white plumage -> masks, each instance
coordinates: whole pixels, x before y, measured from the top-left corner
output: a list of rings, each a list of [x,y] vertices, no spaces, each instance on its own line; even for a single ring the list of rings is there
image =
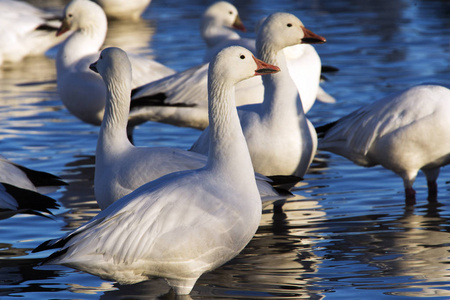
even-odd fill
[[[73,0],[65,7],[63,24],[60,29],[60,33],[69,30],[74,31],[66,41],[61,46],[56,57],[58,91],[62,101],[69,111],[78,118],[85,122],[95,125],[100,125],[102,121],[106,98],[106,93],[103,81],[99,75],[89,71],[89,65],[97,59],[107,31],[107,20],[102,8],[92,1],[84,0]],[[138,86],[150,80],[155,80],[174,73],[174,71],[150,59],[135,55],[130,55],[130,60],[133,66],[133,86]]]
[[[334,103],[335,99],[323,90],[320,86],[321,70],[322,66],[320,57],[314,47],[305,43],[290,46],[283,49],[289,73],[297,87],[301,97],[303,109],[306,114],[312,107],[315,102],[316,98],[320,101],[330,103]],[[244,27],[239,18],[238,26],[233,26],[230,16],[238,13],[235,6],[225,1],[220,1],[211,5],[207,10],[203,16],[201,30],[202,36],[208,46],[204,60],[207,63],[217,52],[226,47],[237,45],[244,47],[257,54],[255,39],[243,38],[236,32],[230,28],[242,29]],[[257,102],[254,97],[253,100],[241,101],[241,105],[262,102],[262,99]],[[252,81],[259,81],[258,89],[263,89],[260,78],[256,78]],[[265,19],[265,18],[262,18],[257,26],[256,33]],[[261,96],[264,91],[260,91]]]
[[[16,62],[20,61],[27,56],[40,55],[44,54],[47,50],[61,42],[67,37],[67,35],[57,36],[55,34],[61,23],[56,16],[35,7],[26,2],[9,0],[0,0],[0,66],[5,62]]]
[[[206,163],[207,157],[203,155],[180,149],[167,147],[134,147],[127,138],[127,125],[130,103],[131,77],[132,71],[131,66],[126,54],[119,49],[109,48],[102,52],[102,61],[97,69],[97,64],[92,64],[90,68],[101,73],[107,89],[107,99],[104,118],[100,130],[96,152],[95,173],[95,182],[94,187],[96,199],[100,208],[104,209],[117,200],[130,193],[142,185],[170,173],[185,170],[202,168]],[[256,174],[258,187],[265,205],[277,200],[284,200],[287,195],[281,194],[272,188],[268,178]]]
[[[103,9],[108,17],[119,19],[139,19],[141,15],[151,2],[151,0],[95,0]]]
[[[67,265],[124,284],[129,284],[149,279],[153,276],[165,277],[177,294],[189,294],[198,278],[204,273],[218,267],[238,254],[252,238],[258,227],[261,216],[261,199],[259,195],[250,158],[244,137],[241,131],[234,100],[234,85],[241,80],[260,74],[258,70],[263,68],[266,72],[275,72],[279,69],[256,60],[248,50],[240,47],[233,47],[222,50],[211,64],[209,79],[211,142],[211,150],[206,166],[200,169],[173,173],[160,178],[141,187],[132,193],[118,200],[86,224],[62,239],[46,242],[34,251],[58,247],[63,248],[49,257],[47,262]]]
[[[207,104],[207,77],[208,63],[172,75],[154,82],[149,83],[134,90],[132,100],[140,100],[144,103],[147,99],[151,104],[136,105],[132,108],[131,115],[148,120],[162,122],[179,126],[203,129],[208,125]],[[334,102],[333,98],[320,88],[321,60],[314,47],[304,43],[318,43],[315,39],[308,40],[306,36],[302,44],[289,46],[283,49],[287,63],[287,68],[292,79],[295,83],[301,98],[305,114],[313,105],[319,92],[323,96],[320,98],[327,102]],[[226,1],[220,1],[210,6],[205,12],[202,18],[201,33],[208,47],[206,61],[223,48],[233,45],[242,46],[256,53],[255,40],[241,38],[232,28],[243,28],[236,7]],[[264,88],[260,77],[255,77],[240,83],[236,86],[236,102],[238,106],[263,102]],[[159,102],[157,106],[153,104]]]
[[[292,14],[284,13],[274,13],[268,17],[262,25],[257,37],[258,56],[263,60],[280,67],[281,72],[263,77],[264,89],[264,103],[238,107],[239,116],[243,131],[246,138],[255,171],[264,175],[289,175],[304,176],[315,154],[317,142],[315,130],[304,114],[296,86],[291,79],[287,69],[283,48],[296,44],[301,43],[306,34],[302,22]],[[208,154],[210,139],[210,127],[206,129],[192,147],[192,151],[204,154]],[[307,33],[319,41],[321,37]]]
[[[329,151],[343,156],[359,165],[367,167],[381,165],[397,174],[403,179],[406,197],[406,204],[415,204],[415,192],[412,186],[419,170],[423,170],[428,182],[429,196],[435,199],[437,191],[436,181],[441,167],[450,163],[450,90],[442,86],[430,85],[418,85],[397,94],[388,96],[353,112],[335,122],[317,129],[323,137],[319,142],[319,149]]]

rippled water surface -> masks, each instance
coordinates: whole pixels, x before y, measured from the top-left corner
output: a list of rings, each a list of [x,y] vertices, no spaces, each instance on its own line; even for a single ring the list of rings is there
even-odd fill
[[[401,178],[379,167],[367,169],[357,166],[341,157],[324,152],[319,154],[305,180],[294,189],[296,197],[288,201],[283,214],[274,214],[269,210],[265,211],[257,234],[240,255],[222,267],[201,277],[189,297],[195,299],[225,298],[234,299],[409,299],[413,297],[450,298],[450,176],[449,167],[443,168],[438,183],[439,188],[438,203],[428,203],[425,179],[421,173],[416,181],[417,205],[413,208],[405,208]],[[31,168],[54,173],[71,184],[51,194],[61,204],[53,219],[27,215],[17,215],[0,221],[0,298],[21,297],[32,299],[133,299],[166,298],[169,288],[161,279],[131,286],[119,286],[91,275],[60,266],[36,266],[47,253],[32,254],[31,250],[45,240],[57,237],[89,220],[99,212],[93,194],[93,164],[98,128],[80,122],[64,108],[56,93],[54,60],[55,50],[51,50],[48,57],[30,58],[19,64],[4,66],[0,71],[0,153],[13,161]],[[360,106],[412,85],[425,82],[432,82],[449,86],[450,80],[450,2],[443,0],[374,0],[256,1],[246,0],[235,3],[248,30],[245,36],[254,36],[251,29],[261,17],[275,11],[288,11],[297,15],[309,29],[327,38],[327,44],[315,46],[324,64],[339,67],[339,72],[327,75],[328,81],[323,84],[324,89],[337,99],[337,104],[317,103],[308,115],[315,125],[336,119]],[[140,22],[111,22],[106,44],[147,55],[177,70],[182,70],[202,62],[204,46],[198,31],[200,15],[211,1],[195,1],[153,0]],[[182,148],[188,148],[200,133],[196,130],[153,123],[147,123],[136,130],[136,144],[146,146],[163,145]],[[33,3],[60,12],[66,1],[33,1]]]

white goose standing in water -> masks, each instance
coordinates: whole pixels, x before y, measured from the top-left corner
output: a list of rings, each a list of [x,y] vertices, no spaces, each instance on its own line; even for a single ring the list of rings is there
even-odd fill
[[[100,129],[96,151],[94,192],[98,205],[103,210],[111,204],[146,183],[167,174],[179,171],[200,168],[206,164],[207,156],[181,149],[168,147],[136,147],[129,142],[126,132],[129,112],[132,70],[130,63],[126,54],[119,55],[120,49],[108,48],[102,51],[101,67],[97,68],[95,63],[89,67],[96,72],[100,73],[105,82],[107,98],[104,118]],[[287,196],[285,192],[274,189],[266,177],[256,174],[257,183],[264,205],[276,200],[285,200]]]
[[[436,199],[437,191],[437,180],[441,167],[450,163],[450,90],[442,86],[432,85],[417,85],[397,94],[391,95],[359,109],[332,123],[317,128],[319,135],[319,149],[329,151],[343,156],[361,166],[369,167],[380,165],[387,169],[391,170],[403,179],[406,205],[415,205],[415,191],[412,187],[419,170],[425,174],[428,184],[429,201]]]
[[[315,154],[317,143],[317,136],[314,128],[304,114],[298,91],[287,70],[286,61],[282,50],[286,47],[301,43],[303,38],[314,39],[318,41],[325,41],[322,37],[306,31],[301,21],[293,15],[288,13],[274,13],[265,20],[258,33],[257,40],[258,56],[264,61],[279,66],[282,72],[263,77],[264,91],[264,103],[238,107],[238,111],[243,133],[246,138],[255,171],[267,176],[274,175],[295,175],[303,178]],[[208,126],[190,150],[204,154],[208,154],[210,143],[210,130]]]
[[[217,268],[237,255],[249,242],[258,228],[261,216],[261,202],[248,149],[240,126],[235,104],[234,84],[252,76],[278,72],[279,68],[262,62],[253,57],[251,52],[241,47],[231,47],[221,51],[211,63],[209,71],[209,95],[211,136],[211,148],[206,166],[200,169],[172,173],[144,185],[130,194],[120,199],[100,213],[89,222],[63,238],[42,243],[35,251],[53,248],[62,248],[47,258],[46,263],[63,264],[123,284],[131,284],[147,280],[155,276],[165,278],[176,294],[189,294],[197,280],[203,273]],[[124,55],[123,52],[114,51],[113,55]],[[98,63],[102,69],[103,58]]]
[[[95,125],[100,125],[102,121],[106,99],[105,87],[103,81],[99,75],[89,70],[89,65],[98,58],[100,49],[104,42],[107,31],[107,21],[105,13],[99,5],[89,0],[73,0],[64,8],[64,19],[58,33],[63,33],[69,30],[74,31],[60,47],[56,57],[57,79],[57,85],[59,96],[66,107],[74,116],[87,123]],[[130,60],[133,66],[133,86],[138,86],[149,81],[154,80],[173,74],[173,70],[145,57],[130,54]]]

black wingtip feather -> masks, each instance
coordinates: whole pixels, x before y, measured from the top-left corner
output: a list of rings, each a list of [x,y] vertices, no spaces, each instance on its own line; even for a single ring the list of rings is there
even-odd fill
[[[323,73],[338,72],[339,70],[339,68],[332,66],[327,65],[323,65],[321,68],[321,72]]]
[[[17,164],[13,164],[25,173],[28,178],[36,187],[51,186],[59,186],[68,185],[68,183],[64,182],[61,178],[52,174],[45,172],[33,170]]]
[[[43,31],[52,32],[56,32],[58,29],[58,27],[53,26],[46,24],[41,24],[40,26],[36,27],[36,30]]]
[[[315,126],[316,133],[317,131],[317,136],[318,138],[322,138],[326,135],[327,131],[336,125],[337,121],[333,121],[335,122],[328,123],[324,125],[316,127]]]
[[[30,209],[50,213],[48,210],[49,208],[56,209],[59,207],[55,199],[38,193],[33,191],[24,189],[5,183],[1,183],[5,188],[6,191],[11,195],[18,201],[19,209]]]
[[[22,210],[26,213],[47,217],[41,213],[53,215],[49,209],[57,209],[59,206],[55,199],[38,193],[36,192],[24,189],[5,183],[1,183],[4,187],[6,192],[10,194],[18,203],[18,210]]]
[[[46,264],[59,257],[63,255],[67,252],[68,248],[60,250],[59,250],[53,253],[47,257],[42,260],[38,265],[42,265]],[[34,250],[33,251],[34,253]]]
[[[182,107],[192,107],[196,105],[190,105],[182,103],[170,104],[169,104],[164,101],[168,98],[167,97],[165,93],[158,93],[153,95],[140,97],[140,98],[133,99],[130,104],[130,111],[134,109],[142,107],[155,106],[163,106]]]

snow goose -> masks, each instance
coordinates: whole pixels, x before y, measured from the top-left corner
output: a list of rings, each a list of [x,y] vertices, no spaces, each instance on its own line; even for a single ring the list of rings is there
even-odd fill
[[[103,50],[97,63],[92,64],[90,68],[96,72],[100,73],[105,83],[107,91],[107,99],[104,118],[100,130],[96,152],[94,189],[97,202],[102,210],[120,198],[130,193],[142,185],[164,175],[178,171],[202,168],[206,163],[207,156],[180,149],[167,147],[135,147],[129,142],[126,131],[130,104],[131,79],[132,69],[126,53],[118,48],[108,48]],[[273,189],[269,179],[257,174],[257,184],[263,201],[265,205],[277,200],[284,200],[287,196],[285,192]]]
[[[208,64],[203,64],[133,89],[131,114],[135,120],[148,120],[166,123],[178,126],[204,129],[208,124],[207,101],[207,76]],[[319,87],[321,64],[320,59],[314,47],[305,43],[318,43],[316,39],[305,38],[301,44],[283,48],[289,72],[297,87],[302,100],[302,105],[305,113],[310,110],[319,92],[323,101],[334,102],[333,98]],[[227,2],[222,1],[212,5],[214,10],[207,9],[209,22],[202,21],[202,35],[208,45],[220,42],[213,47],[212,54],[227,46],[234,45],[243,46],[255,52],[255,40],[239,38],[239,35],[230,29],[230,24],[234,18],[228,18],[229,12],[232,12],[232,16],[238,15],[235,7]],[[255,77],[240,83],[236,86],[236,102],[238,106],[263,102],[264,88],[261,78]],[[214,18],[218,20],[227,20],[227,22],[210,21]],[[217,29],[210,29],[209,27],[220,27]],[[215,33],[219,38],[215,39]],[[324,38],[319,42],[325,42]],[[306,30],[310,35],[310,30]]]
[[[321,72],[322,69],[321,60],[317,52],[313,46],[308,44],[297,44],[283,49],[289,72],[297,87],[301,97],[304,111],[306,113],[310,110],[316,99],[323,102],[334,103],[335,99],[324,91],[320,86]],[[256,41],[253,39],[243,38],[231,28],[243,29],[244,27],[239,17],[236,22],[239,26],[232,26],[232,22],[234,15],[238,16],[238,12],[235,6],[225,1],[220,1],[211,5],[206,11],[202,19],[201,34],[208,48],[204,60],[206,63],[219,51],[224,48],[233,45],[237,45],[242,46],[256,53]],[[262,102],[262,98],[258,101],[253,96],[245,101],[239,101],[240,105]],[[261,79],[256,77],[253,81],[259,81],[258,88],[262,90]],[[265,19],[266,18],[262,18],[256,27],[256,33]],[[264,92],[260,91],[261,96]]]
[[[52,174],[40,171],[33,170],[20,165],[13,162],[0,155],[0,182],[16,186],[17,187],[41,193],[47,193],[55,191],[60,185],[68,185],[58,177]]]
[[[300,99],[296,87],[287,71],[286,61],[282,49],[288,46],[300,43],[306,36],[310,39],[322,40],[324,39],[306,30],[300,20],[292,14],[284,13],[274,13],[268,17],[262,25],[257,37],[257,43],[258,55],[262,60],[280,67],[281,72],[263,77],[264,89],[264,103],[242,106],[238,108],[239,116],[243,131],[246,138],[255,171],[264,175],[294,175],[303,177],[307,170],[315,154],[317,143],[317,137],[313,126],[307,119],[303,111]],[[210,139],[210,127],[207,127],[190,150],[204,154],[208,154]]]
[[[49,209],[55,209],[59,207],[55,200],[47,196],[41,194],[37,192],[22,188],[2,182],[0,182],[0,219],[4,219],[12,216],[18,213],[24,213],[45,216],[45,214],[53,215]]]
[[[428,182],[429,199],[436,199],[437,189],[436,181],[441,167],[450,163],[450,90],[444,87],[435,85],[418,85],[397,94],[388,96],[353,112],[335,122],[318,128],[319,136],[323,136],[319,141],[319,149],[329,151],[345,157],[359,165],[367,167],[380,165],[387,169],[391,170],[403,179],[406,205],[415,204],[415,191],[412,186],[419,170],[423,170]]]
[[[16,62],[20,61],[27,56],[40,55],[44,54],[47,50],[61,42],[68,36],[63,34],[57,38],[55,34],[60,24],[60,22],[57,17],[49,13],[39,9],[25,2],[8,0],[0,0],[0,66],[5,62]]]
[[[240,18],[237,8],[229,2],[223,1],[218,1],[209,6],[205,11],[202,16],[200,28],[202,38],[207,44],[208,48],[215,47],[225,41],[234,40],[243,40],[238,33],[236,33],[234,29],[245,31],[245,27]],[[254,46],[254,41],[249,40],[249,45],[240,45],[247,48]],[[209,62],[213,55],[204,61]]]
[[[144,10],[147,8],[151,1],[152,0],[95,0],[103,9],[108,17],[116,19],[139,19]]]
[[[55,248],[62,248],[45,259],[46,263],[66,265],[123,284],[131,284],[150,279],[155,276],[165,278],[176,294],[189,294],[197,280],[203,273],[217,268],[237,255],[251,239],[258,228],[261,216],[261,201],[256,184],[252,164],[236,111],[234,85],[238,82],[253,76],[277,72],[278,68],[258,60],[247,50],[241,47],[233,47],[222,50],[211,63],[208,79],[211,135],[211,150],[204,168],[172,173],[142,186],[130,194],[120,199],[101,212],[88,223],[62,238],[48,241],[37,247],[34,251]]]
[[[65,7],[63,23],[58,33],[70,30],[74,31],[66,41],[60,47],[56,57],[57,77],[57,88],[62,101],[69,111],[78,118],[85,122],[95,125],[100,125],[102,121],[106,98],[104,82],[99,75],[89,70],[89,65],[99,57],[99,50],[103,43],[107,32],[107,19],[101,7],[92,1],[86,0],[73,0]],[[133,80],[133,86],[143,84],[143,80],[155,80],[173,73],[174,71],[150,59],[138,56],[130,56],[134,71]]]

